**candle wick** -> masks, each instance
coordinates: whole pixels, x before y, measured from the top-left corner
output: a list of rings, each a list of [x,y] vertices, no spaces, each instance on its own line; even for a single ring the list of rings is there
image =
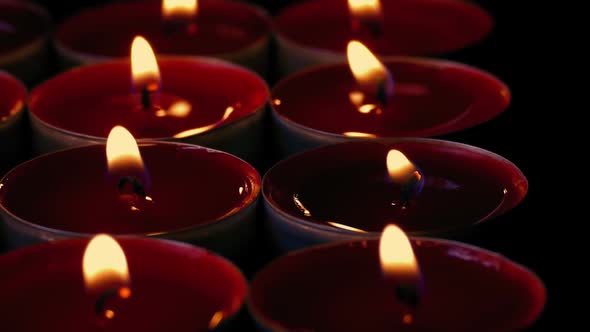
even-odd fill
[[[422,174],[417,170],[412,173],[412,175],[404,185],[402,186],[400,194],[400,204],[402,208],[406,208],[409,204],[411,199],[417,197],[421,192],[423,188],[424,182],[424,178]]]
[[[146,110],[150,109],[152,105],[151,96],[151,92],[147,85],[141,89],[141,103],[143,107],[144,110]]]
[[[376,97],[379,103],[384,107],[386,107],[388,103],[389,96],[388,87],[388,83],[385,79],[384,81],[380,82],[377,88],[377,95]]]
[[[374,19],[361,19],[360,22],[361,26],[364,26],[366,30],[368,30],[372,37],[375,38],[380,38],[383,34],[383,28],[381,23],[380,20]]]
[[[121,286],[123,287],[118,287],[113,289],[109,289],[101,293],[95,303],[95,313],[108,319],[112,319],[114,316],[114,311],[107,308],[107,301],[111,298],[116,296],[120,299],[127,299],[131,296],[131,292],[130,288],[126,286]]]
[[[417,307],[420,303],[420,295],[417,287],[410,285],[397,285],[395,288],[395,293],[398,300],[403,303],[413,308]]]
[[[179,17],[177,18],[173,18],[165,19],[163,25],[163,31],[165,35],[169,35],[174,34],[179,32],[183,32],[190,35],[197,32],[197,25],[191,17],[187,18]]]
[[[378,39],[382,37],[383,33],[383,24],[381,18],[371,17],[358,17],[352,20],[352,28],[357,34],[362,35],[368,33],[370,37],[374,39]]]
[[[121,193],[125,193],[126,189],[130,187],[131,192],[141,197],[145,197],[146,195],[145,188],[143,184],[142,184],[140,180],[133,176],[126,176],[121,178],[120,179],[118,185],[118,189]]]

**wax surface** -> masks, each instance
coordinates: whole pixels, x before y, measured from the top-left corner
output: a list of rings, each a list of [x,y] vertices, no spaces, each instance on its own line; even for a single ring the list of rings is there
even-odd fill
[[[383,55],[416,55],[439,54],[457,50],[473,44],[482,39],[492,30],[493,20],[484,10],[463,1],[449,0],[403,0],[381,1],[384,22],[381,36],[375,36],[353,30],[346,0],[319,0],[304,2],[286,9],[275,19],[275,25],[280,35],[300,45],[320,49],[344,53],[348,42],[352,39],[359,39],[376,53]]]
[[[106,232],[112,234],[148,234],[180,230],[216,222],[253,203],[260,189],[259,175],[254,168],[237,158],[225,153],[208,151],[204,148],[170,144],[140,144],[140,149],[150,182],[143,180],[147,195],[152,198],[153,202],[141,200],[136,206],[139,210],[133,210],[117,189],[120,177],[108,175],[105,148],[104,144],[74,149],[41,157],[21,165],[5,177],[0,188],[0,205],[13,214],[34,225],[59,230],[86,233]]]
[[[408,140],[399,143],[373,142],[358,142],[346,143],[310,151],[286,160],[277,165],[266,174],[263,186],[265,198],[277,209],[304,221],[324,225],[330,222],[351,226],[366,231],[380,232],[388,223],[396,223],[404,230],[415,234],[450,231],[460,229],[500,214],[513,207],[521,201],[527,190],[527,180],[516,167],[508,162],[481,150],[447,142],[431,140]],[[391,148],[399,150],[420,169],[425,180],[424,189],[419,196],[411,200],[405,209],[400,204],[400,185],[390,181],[386,166],[386,155]],[[305,211],[294,201],[294,195],[304,207]]]
[[[185,245],[144,239],[118,239],[127,259],[131,281],[131,297],[126,300],[112,298],[107,301],[107,308],[115,310],[115,317],[109,321],[97,317],[94,307],[96,298],[85,289],[82,271],[82,259],[87,240],[70,241],[46,244],[21,251],[16,251],[0,257],[0,275],[2,298],[0,305],[3,328],[12,331],[165,331],[207,331],[213,315],[221,310],[226,318],[236,313],[243,302],[247,290],[245,280],[239,271],[227,261],[202,249]]]
[[[208,55],[226,53],[246,48],[269,34],[269,24],[265,15],[251,6],[241,3],[225,1],[199,1],[199,16],[193,20],[197,29],[193,32],[189,32],[185,29],[166,33],[166,27],[161,14],[162,1],[154,1],[113,4],[85,11],[71,18],[61,25],[57,32],[57,39],[63,46],[76,52],[101,56],[116,57],[128,56],[131,43],[135,35],[142,35],[149,41],[157,52],[163,54]],[[110,38],[103,38],[106,34]]]
[[[377,241],[345,243],[301,251],[278,259],[261,272],[251,284],[249,305],[254,313],[268,325],[285,328],[291,331],[315,331],[320,332],[343,331],[442,331],[466,332],[470,331],[514,331],[529,324],[538,316],[545,302],[545,293],[542,283],[532,273],[500,256],[472,248],[431,240],[413,240],[413,248],[423,276],[424,290],[419,307],[412,309],[397,301],[390,283],[384,281],[379,262]],[[412,314],[412,322],[406,325],[402,320],[405,314]]]
[[[10,75],[0,72],[0,90],[3,93],[0,93],[0,126],[2,121],[7,119],[11,115],[20,110],[24,104],[26,97],[26,90],[22,83]]]
[[[510,101],[510,92],[504,84],[490,75],[466,66],[433,60],[417,60],[399,59],[384,62],[394,79],[394,93],[382,110],[381,115],[374,111],[363,113],[351,102],[350,93],[360,90],[347,64],[331,65],[293,75],[277,84],[272,91],[273,107],[281,116],[303,126],[330,133],[360,132],[382,137],[405,136],[428,136],[444,134],[469,127],[486,121],[504,111]]]
[[[30,5],[16,1],[2,1],[0,4],[0,55],[16,50],[33,42],[48,33],[49,25],[49,19],[43,15],[35,8]]]
[[[268,97],[268,89],[262,79],[250,72],[233,66],[201,59],[197,61],[177,58],[158,59],[161,76],[161,92],[153,96],[153,107],[147,110],[142,109],[140,94],[132,89],[130,63],[125,61],[103,64],[71,70],[50,80],[34,90],[30,98],[30,111],[42,121],[52,126],[75,133],[99,137],[106,137],[114,125],[123,125],[137,138],[161,138],[170,137],[188,130],[213,125],[213,128],[228,124],[253,114],[261,109]],[[175,116],[171,112],[159,117],[158,110],[169,111],[172,105],[178,102],[188,104],[190,111],[184,116]],[[222,121],[224,115],[231,106],[232,110],[230,117]]]

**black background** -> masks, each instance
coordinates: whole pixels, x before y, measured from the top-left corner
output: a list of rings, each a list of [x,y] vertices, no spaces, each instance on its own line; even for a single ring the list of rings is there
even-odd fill
[[[565,229],[572,231],[566,212],[574,201],[569,199],[575,193],[567,189],[567,183],[577,183],[576,167],[568,170],[571,160],[566,153],[568,149],[557,143],[563,131],[556,119],[566,117],[567,110],[559,107],[559,80],[555,80],[553,76],[558,69],[557,60],[553,55],[564,51],[555,43],[554,36],[560,36],[555,27],[561,23],[555,20],[556,15],[545,10],[541,1],[480,0],[474,1],[490,12],[495,19],[497,25],[491,35],[477,45],[457,54],[449,55],[453,60],[462,61],[490,72],[502,79],[510,88],[512,95],[512,103],[505,113],[484,124],[443,138],[475,145],[502,155],[520,167],[529,180],[529,193],[521,205],[481,229],[482,236],[476,244],[500,253],[530,268],[538,274],[546,284],[548,295],[548,302],[544,313],[530,331],[562,331],[571,319],[565,313],[567,305],[565,280],[563,275],[576,274],[579,270],[579,266],[566,266],[566,246]],[[83,7],[108,1],[47,0],[39,2],[51,11],[57,22]],[[273,13],[295,1],[282,0],[253,0]],[[559,164],[567,166],[562,169]]]

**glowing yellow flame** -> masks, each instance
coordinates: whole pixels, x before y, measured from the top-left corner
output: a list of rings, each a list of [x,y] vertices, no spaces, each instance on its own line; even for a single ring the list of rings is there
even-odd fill
[[[391,149],[388,153],[386,159],[386,163],[389,176],[394,182],[400,184],[404,184],[415,174],[417,170],[414,164],[401,152],[399,150]],[[421,176],[419,173],[416,175]]]
[[[164,18],[181,17],[193,17],[197,15],[198,9],[198,0],[162,0],[162,15]]]
[[[379,0],[348,0],[348,6],[351,13],[355,16],[361,18],[376,17],[380,16],[382,11],[381,8],[381,4]]]
[[[107,139],[106,150],[108,168],[111,172],[121,168],[125,168],[143,170],[143,163],[138,146],[133,136],[128,130],[121,126],[115,126],[111,131]]]
[[[133,41],[131,48],[131,65],[133,81],[135,86],[142,89],[145,88],[152,92],[158,89],[160,77],[159,70],[155,55],[147,40],[141,36],[136,36]]]
[[[360,132],[345,132],[342,134],[349,137],[364,138],[376,138],[377,136],[373,134]]]
[[[92,238],[86,248],[83,258],[83,274],[86,287],[90,289],[97,289],[107,285],[115,283],[120,284],[126,284],[129,280],[129,273],[126,258],[124,252],[115,239],[105,234],[99,234]]]
[[[413,251],[412,247],[408,238],[400,228],[394,225],[387,225],[384,230],[381,237],[379,249],[380,255],[380,260],[383,273],[387,276],[400,276],[408,278],[415,278],[419,275],[418,266]]]
[[[361,233],[369,233],[366,231],[350,226],[334,222],[330,221],[328,221],[327,224],[331,225],[331,226],[339,228],[350,231]]]
[[[391,83],[391,76],[386,68],[375,56],[368,48],[358,41],[353,40],[348,43],[347,50],[347,55],[349,66],[356,80],[362,88],[373,93],[375,93],[381,86],[388,91],[392,88]]]
[[[235,111],[234,107],[230,106],[228,106],[225,111],[221,119],[212,124],[196,128],[191,129],[178,133],[173,136],[175,138],[183,138],[203,133],[219,125],[224,121],[228,119],[230,115]]]

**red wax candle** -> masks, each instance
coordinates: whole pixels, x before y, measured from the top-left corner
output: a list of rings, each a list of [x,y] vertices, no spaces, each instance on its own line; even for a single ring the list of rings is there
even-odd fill
[[[24,137],[23,129],[22,116],[26,98],[27,91],[22,83],[10,75],[0,71],[0,91],[3,91],[0,95],[0,171],[6,170],[23,157],[24,147],[23,141]]]
[[[48,47],[47,47],[50,29],[50,19],[48,13],[43,9],[35,5],[22,1],[2,0],[0,3],[0,68],[13,74],[29,84],[40,78],[45,74],[47,65]]]
[[[380,265],[377,240],[346,242],[307,249],[279,258],[258,274],[251,284],[249,308],[259,324],[268,331],[303,331],[311,330],[319,332],[338,331],[407,331],[500,332],[517,331],[531,324],[539,315],[544,305],[546,297],[543,284],[532,272],[495,253],[453,242],[417,238],[412,240],[413,249],[422,274],[423,290],[419,305],[413,309],[397,300],[394,289],[383,276]]]
[[[115,3],[84,11],[66,20],[56,31],[56,45],[59,53],[68,63],[90,63],[115,57],[124,57],[128,55],[129,46],[135,35],[144,35],[160,53],[179,55],[202,55],[218,57],[245,65],[259,72],[265,71],[267,46],[270,33],[270,23],[266,14],[257,8],[243,3],[228,1],[199,0],[195,16],[187,18],[185,23],[163,18],[162,1],[143,1],[132,3]]]
[[[153,96],[153,107],[146,110],[142,109],[140,94],[132,89],[130,63],[126,61],[110,62],[72,70],[53,78],[32,91],[29,106],[34,134],[33,141],[36,152],[46,152],[65,147],[104,141],[111,128],[118,124],[124,126],[138,139],[165,139],[204,145],[233,153],[251,162],[257,162],[260,133],[259,126],[263,109],[269,94],[265,82],[255,74],[230,64],[210,59],[162,58],[158,60],[161,78],[161,90]]]
[[[0,303],[0,313],[3,328],[14,331],[209,331],[211,326],[224,326],[236,315],[243,303],[247,292],[247,283],[240,271],[228,261],[203,249],[173,242],[134,238],[120,238],[119,242],[126,256],[130,278],[131,297],[125,300],[111,299],[106,304],[115,308],[115,316],[109,322],[95,313],[96,296],[89,295],[85,287],[82,269],[82,260],[88,240],[72,240],[50,243],[11,252],[0,257],[0,289],[3,299]]]
[[[348,40],[359,39],[376,53],[382,56],[391,55],[439,55],[456,51],[471,45],[482,39],[492,30],[493,21],[489,14],[475,5],[463,1],[449,0],[400,0],[380,1],[380,12],[373,17],[364,17],[354,13],[345,0],[320,0],[304,2],[287,8],[274,19],[278,39],[281,70],[285,74],[312,64],[331,62],[343,60]],[[362,29],[357,25],[362,20],[376,19],[380,33],[370,33],[371,29]]]
[[[358,85],[347,63],[322,66],[295,74],[279,82],[271,92],[273,114],[281,129],[280,148],[283,154],[289,154],[320,145],[354,139],[358,137],[377,137],[432,136],[450,133],[485,122],[505,110],[510,101],[510,91],[501,81],[489,74],[468,66],[452,62],[412,58],[393,58],[383,62],[393,77],[393,92],[385,104],[374,110],[363,111],[354,103],[353,93],[358,90]]]
[[[351,142],[323,147],[294,156],[277,164],[265,174],[263,185],[263,192],[266,210],[271,220],[270,225],[274,239],[282,250],[291,250],[317,243],[363,237],[378,237],[385,224],[394,222],[411,234],[421,234],[451,237],[468,237],[474,225],[502,214],[516,206],[525,196],[528,186],[526,178],[516,166],[505,159],[488,151],[457,143],[427,139],[401,139]],[[404,207],[400,201],[402,185],[393,182],[389,176],[386,158],[391,149],[399,150],[419,169],[424,181],[423,190]]]
[[[0,184],[0,212],[3,219],[4,239],[8,247],[16,247],[36,242],[102,233],[163,237],[196,243],[233,257],[247,244],[253,234],[253,225],[257,199],[260,189],[260,178],[255,169],[245,162],[229,154],[196,146],[167,143],[146,143],[138,145],[145,167],[145,174],[142,178],[148,200],[143,198],[136,204],[129,204],[118,190],[120,177],[107,171],[107,161],[104,145],[95,145],[64,150],[39,157],[20,165],[7,174]]]

